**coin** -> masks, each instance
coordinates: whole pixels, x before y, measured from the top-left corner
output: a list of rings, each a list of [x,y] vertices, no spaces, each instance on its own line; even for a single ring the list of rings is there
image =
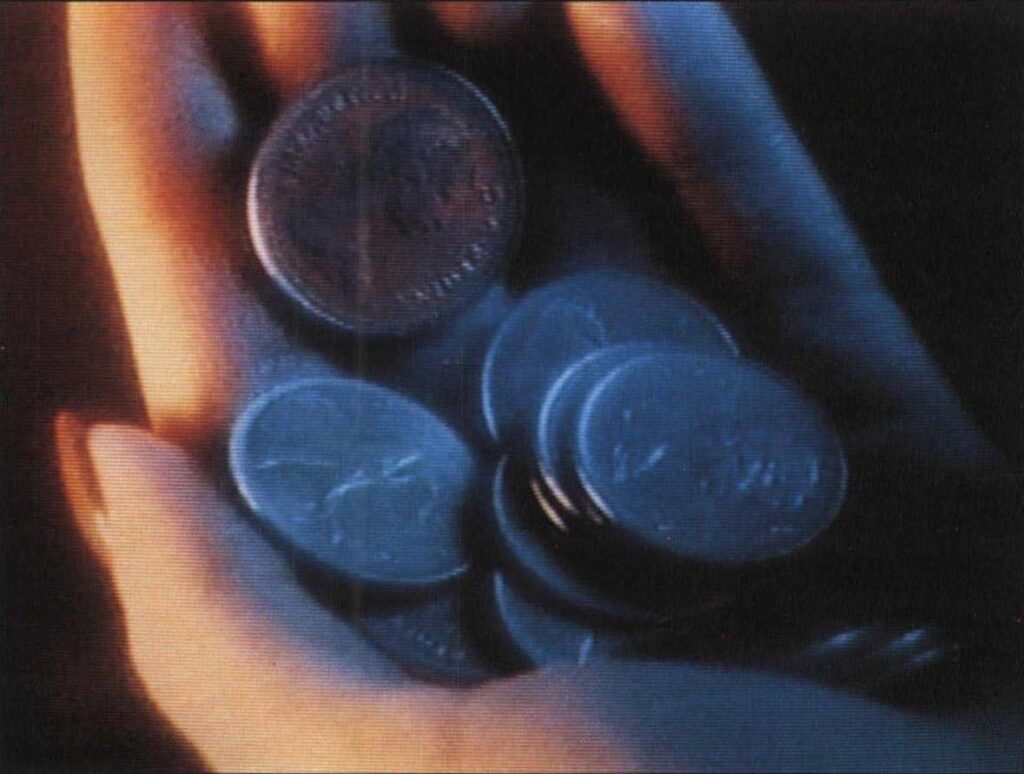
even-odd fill
[[[490,339],[515,303],[502,284],[496,284],[475,303],[454,315],[441,328],[415,340],[403,339],[401,350],[379,369],[381,380],[430,406],[459,428],[476,435],[483,433],[478,401],[480,365]]]
[[[708,563],[739,564],[789,555],[809,543],[833,521],[843,500],[847,475],[841,442],[822,412],[793,386],[760,366],[740,359],[688,354],[664,354],[639,357],[614,370],[593,389],[581,411],[573,448],[578,476],[589,497],[608,515],[610,525],[622,537],[677,558]]]
[[[471,616],[468,593],[458,584],[441,590],[433,597],[400,606],[365,609],[352,619],[355,627],[375,646],[412,676],[434,682],[464,685],[480,683],[500,675],[500,671],[474,637],[468,621]]]
[[[524,212],[524,189],[519,159],[506,127],[487,97],[462,77],[435,65],[399,58],[354,64],[335,73],[287,109],[273,126],[256,155],[249,179],[248,219],[255,252],[277,285],[292,299],[318,317],[344,330],[361,334],[402,334],[440,320],[489,286],[518,237]]]
[[[581,667],[599,660],[612,659],[626,654],[630,640],[628,632],[596,628],[548,609],[518,589],[499,572],[493,574],[491,584],[495,610],[510,643],[521,660],[532,666],[571,664]]]
[[[889,622],[858,626],[839,627],[819,637],[810,644],[778,660],[778,664],[787,671],[821,678],[833,682],[877,690],[933,668],[954,654],[959,648],[933,625],[918,625]]]
[[[260,522],[302,555],[348,580],[384,586],[413,587],[443,582],[462,574],[469,564],[460,539],[461,517],[475,473],[475,462],[468,448],[451,429],[424,408],[389,390],[362,381],[338,378],[301,380],[287,383],[260,395],[248,405],[233,426],[229,452],[230,469],[242,497]]]
[[[657,281],[623,272],[605,270],[581,273],[545,286],[527,295],[503,324],[489,347],[482,374],[481,395],[483,412],[489,433],[495,440],[516,442],[527,436],[549,386],[567,366],[592,351],[616,343],[643,342],[673,342],[690,351],[735,354],[737,346],[720,322],[703,306],[695,300]]]
[[[495,531],[500,540],[500,547],[511,569],[559,604],[595,618],[623,622],[650,623],[658,619],[654,614],[640,606],[616,599],[609,593],[589,582],[579,566],[574,567],[565,534],[557,534],[554,526],[537,519],[531,525],[522,511],[523,496],[516,498],[515,484],[507,456],[497,465],[492,482],[492,515]],[[605,572],[614,573],[614,568],[605,568]]]
[[[612,370],[640,355],[667,350],[664,346],[645,344],[623,344],[607,347],[590,353],[567,368],[550,387],[540,407],[532,436],[532,451],[540,480],[551,497],[546,499],[566,516],[565,521],[570,524],[575,519],[585,516],[598,523],[604,520],[604,515],[589,507],[589,500],[581,495],[572,462],[571,443],[578,415],[586,396],[595,384]]]

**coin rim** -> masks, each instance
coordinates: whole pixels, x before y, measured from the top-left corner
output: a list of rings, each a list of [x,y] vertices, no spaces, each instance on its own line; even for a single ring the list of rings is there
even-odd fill
[[[520,299],[517,305],[498,329],[486,353],[481,374],[481,405],[486,428],[493,442],[515,440],[504,436],[514,435],[514,429],[509,428],[507,420],[503,422],[499,417],[498,403],[495,399],[495,364],[501,350],[507,348],[507,339],[512,336],[511,331],[536,307],[565,287],[597,278],[612,286],[624,282],[647,285],[661,292],[677,296],[681,301],[694,307],[704,318],[710,329],[716,330],[722,339],[723,354],[738,358],[742,353],[732,334],[720,319],[697,297],[671,284],[643,274],[617,269],[593,269],[575,273],[538,287]],[[601,345],[601,348],[626,344],[639,344],[645,342],[624,340]],[[673,344],[665,340],[652,343]],[[590,352],[578,356],[586,357]]]
[[[609,524],[644,545],[658,551],[667,552],[682,559],[700,563],[734,567],[745,566],[758,566],[775,561],[784,561],[801,551],[824,534],[835,521],[846,499],[848,490],[849,468],[844,442],[827,413],[790,379],[754,361],[738,358],[724,358],[719,356],[679,352],[668,355],[651,355],[631,360],[607,375],[594,387],[581,409],[579,420],[575,428],[572,453],[578,478],[588,497],[609,516]],[[614,516],[615,510],[610,508],[606,497],[601,495],[593,471],[593,455],[584,441],[596,406],[607,387],[628,369],[640,367],[642,363],[662,358],[731,363],[733,367],[753,371],[778,383],[796,397],[810,413],[816,417],[830,437],[836,453],[837,471],[837,484],[821,526],[811,535],[781,554],[736,559],[684,554],[660,543],[649,540],[642,531],[628,529]]]
[[[574,503],[571,492],[574,488],[570,482],[562,481],[561,472],[556,463],[565,460],[565,454],[571,459],[571,452],[558,449],[571,443],[571,437],[552,436],[552,431],[560,428],[551,428],[552,412],[564,405],[562,401],[579,398],[575,411],[561,416],[567,423],[565,427],[574,427],[580,412],[591,390],[606,375],[638,357],[658,353],[670,353],[678,349],[673,344],[659,342],[630,342],[615,344],[592,351],[568,366],[550,387],[545,395],[531,434],[531,448],[539,480],[561,509],[567,510],[572,517],[588,517],[602,521],[601,514],[590,514],[591,502]],[[607,371],[597,373],[589,384],[580,381],[587,367],[608,357]],[[579,483],[574,475],[572,483]]]
[[[497,621],[502,628],[502,635],[508,644],[525,663],[534,668],[549,666],[574,666],[579,668],[627,657],[629,642],[628,634],[623,630],[618,638],[608,632],[602,632],[600,627],[594,627],[583,621],[564,616],[533,599],[502,571],[497,570],[492,573],[488,586]],[[535,657],[537,649],[523,647],[523,641],[535,642],[534,639],[516,635],[508,622],[516,617],[508,615],[508,605],[510,601],[523,607],[539,609],[544,615],[563,620],[568,619],[569,623],[576,625],[582,631],[593,635],[595,639],[621,639],[614,652],[595,658],[593,662],[588,658],[583,665],[571,659],[539,659]]]
[[[348,621],[356,632],[410,677],[441,685],[473,686],[482,684],[502,676],[502,672],[490,662],[491,654],[473,635],[473,627],[468,625],[462,605],[468,604],[471,599],[470,590],[459,585],[454,585],[429,598],[414,600],[388,610],[375,610],[356,616],[349,616]],[[446,595],[456,599],[456,624],[464,639],[468,659],[473,659],[472,668],[464,672],[437,667],[426,657],[422,657],[425,648],[415,651],[416,658],[402,658],[407,653],[394,645],[394,639],[385,636],[388,632],[382,632],[365,622],[380,622],[390,613],[409,610],[421,610],[438,602],[439,598]]]
[[[485,292],[510,258],[520,248],[526,213],[526,188],[522,158],[508,125],[491,100],[480,88],[458,73],[435,63],[411,57],[364,58],[348,63],[294,99],[279,115],[264,136],[250,165],[246,189],[246,222],[253,251],[266,272],[282,292],[313,318],[349,334],[378,337],[399,337],[434,327],[443,319]],[[475,285],[460,285],[463,295],[459,303],[454,303],[439,316],[437,304],[424,305],[424,312],[398,325],[389,320],[370,323],[348,319],[318,302],[295,283],[276,261],[261,224],[266,218],[261,218],[259,188],[264,177],[262,173],[280,140],[292,130],[298,117],[326,91],[350,72],[369,66],[381,64],[393,67],[409,66],[421,71],[434,72],[450,78],[470,91],[496,123],[496,134],[505,145],[512,178],[510,188],[515,190],[516,212],[505,247],[488,266],[487,271],[476,275]]]
[[[510,461],[507,455],[497,465],[491,478],[490,495],[491,518],[494,531],[501,542],[500,549],[511,573],[519,576],[532,587],[538,587],[561,608],[574,610],[579,616],[602,620],[615,624],[649,625],[661,620],[663,616],[638,604],[615,600],[598,588],[591,588],[583,578],[575,579],[570,569],[562,567],[558,560],[548,554],[540,539],[529,535],[528,528],[515,522],[519,517],[509,489],[513,485],[509,475]],[[524,539],[511,535],[509,531],[527,533],[526,540],[534,542],[541,557],[541,570],[537,569],[538,562],[523,560],[524,551],[518,550]],[[570,584],[582,587],[582,591],[564,592],[565,584],[557,581],[557,576],[565,576]]]
[[[471,496],[477,463],[470,447],[449,425],[419,404],[399,393],[371,382],[345,377],[309,377],[277,385],[259,394],[248,403],[233,423],[228,444],[228,465],[235,487],[248,511],[255,517],[261,527],[267,528],[290,548],[316,565],[352,584],[363,584],[376,588],[403,589],[421,589],[444,585],[467,574],[473,559],[464,551],[459,564],[446,572],[435,574],[425,579],[397,579],[350,571],[318,555],[314,550],[302,545],[280,526],[277,518],[267,513],[267,509],[261,506],[245,470],[245,444],[254,421],[266,406],[286,393],[314,386],[337,386],[341,384],[370,392],[379,392],[415,411],[426,413],[449,433],[465,449],[467,458],[474,468],[474,473],[467,477],[467,484],[459,514],[466,508]],[[462,524],[456,522],[454,529],[455,540],[461,543]],[[457,514],[456,521],[462,521]]]

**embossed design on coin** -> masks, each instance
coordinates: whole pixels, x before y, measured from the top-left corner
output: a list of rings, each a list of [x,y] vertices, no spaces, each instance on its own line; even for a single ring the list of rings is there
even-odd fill
[[[568,365],[592,352],[608,345],[639,342],[671,343],[689,352],[736,354],[738,349],[727,331],[712,313],[694,299],[666,285],[641,276],[618,271],[604,270],[580,273],[543,287],[527,295],[503,324],[489,347],[483,370],[481,391],[482,408],[489,433],[495,440],[521,442],[528,436],[548,389]]]
[[[388,607],[363,611],[353,619],[354,626],[369,640],[411,675],[435,682],[466,685],[480,683],[497,676],[499,672],[490,662],[483,647],[477,643],[468,624],[472,611],[468,609],[470,595],[458,584],[454,587],[445,589],[432,598],[408,603],[394,608]]]
[[[573,449],[579,479],[588,495],[608,517],[611,525],[635,540],[689,560],[729,563],[749,562],[788,555],[814,539],[834,519],[845,495],[846,465],[840,441],[822,413],[795,388],[763,368],[737,359],[687,354],[641,356],[612,371],[593,389],[582,409]]]
[[[476,296],[493,278],[518,239],[524,208],[523,182],[518,158],[506,127],[487,98],[463,78],[443,68],[409,60],[396,59],[358,64],[341,70],[290,107],[275,124],[259,150],[250,175],[248,199],[249,226],[258,257],[275,281],[288,295],[317,316],[345,330],[366,334],[401,334],[437,320]]]
[[[350,580],[394,586],[417,586],[445,581],[462,573],[468,564],[460,542],[460,519],[475,467],[471,454],[454,432],[422,407],[386,389],[351,379],[309,379],[286,384],[257,397],[243,412],[233,430],[230,451],[230,468],[241,494],[257,517],[300,552]]]

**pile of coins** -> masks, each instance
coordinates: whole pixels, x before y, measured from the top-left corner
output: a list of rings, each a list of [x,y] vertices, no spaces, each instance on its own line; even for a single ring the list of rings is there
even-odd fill
[[[248,216],[256,253],[285,298],[365,349],[390,352],[370,381],[338,371],[280,382],[250,401],[234,424],[229,449],[230,470],[246,509],[328,603],[411,674],[437,681],[469,685],[527,666],[621,657],[732,661],[829,677],[852,684],[876,686],[934,666],[956,647],[939,632],[918,626],[839,621],[825,631],[777,626],[737,627],[737,620],[754,620],[740,592],[808,552],[841,511],[847,476],[843,447],[825,416],[793,384],[741,355],[726,327],[702,303],[650,277],[609,270],[585,271],[551,282],[516,300],[495,280],[520,231],[525,209],[521,169],[506,128],[488,99],[465,80],[439,67],[398,59],[354,65],[321,84],[286,111],[268,135],[253,165]]]

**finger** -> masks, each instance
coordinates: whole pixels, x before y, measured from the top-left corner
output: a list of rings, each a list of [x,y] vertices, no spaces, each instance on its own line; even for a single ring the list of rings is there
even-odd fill
[[[153,425],[164,435],[187,439],[208,434],[225,420],[250,377],[256,362],[279,343],[279,335],[258,306],[245,293],[232,264],[247,253],[237,180],[232,175],[247,129],[206,48],[200,15],[194,6],[81,4],[69,7],[68,35],[77,137],[85,185],[116,284],[130,338],[145,404]]]
[[[883,425],[867,431],[918,453],[925,449],[958,465],[991,460],[991,453],[873,269],[862,242],[774,100],[769,84],[724,10],[715,4],[583,4],[566,6],[581,51],[622,118],[646,150],[668,172],[719,256],[725,270],[752,298],[751,318],[769,352],[826,391],[841,392],[869,405]]]
[[[100,488],[90,461],[87,445],[87,426],[73,412],[63,411],[56,416],[54,423],[54,436],[58,465],[65,494],[79,530],[89,546],[98,554],[103,555],[103,544],[98,533],[98,522],[105,509]]]
[[[94,518],[93,540],[102,541],[104,559],[121,604],[131,658],[152,698],[214,768],[279,770],[283,768],[442,770],[622,770],[636,766],[695,767],[705,770],[808,769],[963,770],[979,764],[1000,767],[1020,754],[1004,737],[985,744],[940,725],[802,681],[744,672],[665,664],[607,666],[597,670],[550,670],[461,692],[403,685],[332,616],[302,596],[283,563],[218,496],[183,452],[136,429],[111,425],[94,427],[85,440],[74,441],[88,452],[70,464],[88,464],[100,493],[78,523]],[[812,716],[816,731],[812,739],[799,732]],[[65,431],[83,427],[65,423]]]
[[[480,45],[491,44],[509,39],[522,32],[525,26],[525,20],[535,3],[531,2],[433,2],[431,8],[441,26],[457,41],[469,45]]]
[[[913,769],[925,768],[936,758],[955,770],[957,758],[928,740],[928,724],[914,724],[900,714],[805,683],[681,666],[608,667],[601,671],[544,672],[462,693],[402,686],[366,665],[376,659],[353,644],[340,662],[320,664],[316,654],[347,640],[351,633],[298,595],[281,565],[229,510],[181,451],[131,428],[99,425],[85,438],[67,440],[88,454],[63,463],[66,480],[94,476],[101,494],[78,519],[99,546],[120,602],[132,661],[152,699],[213,768],[234,770],[331,769],[442,770],[624,770],[637,765],[729,770],[819,765],[839,746],[850,768],[893,767],[895,750],[855,744],[867,732],[900,741],[900,753]],[[812,713],[819,732],[813,742],[792,733]],[[954,747],[975,762],[979,751],[959,741]],[[61,433],[84,430],[81,424],[67,421]],[[67,472],[68,465],[90,465],[92,472]],[[281,609],[290,615],[291,625],[279,628]],[[322,628],[319,646],[309,632]],[[761,712],[783,704],[786,711]]]
[[[69,416],[58,430],[66,445],[86,452],[61,457],[65,481],[94,479],[97,497],[73,502],[86,507],[76,516],[109,572],[122,611],[131,659],[152,698],[213,768],[230,770],[347,769],[371,770],[621,769],[624,759],[612,753],[607,739],[574,739],[566,715],[573,705],[565,696],[552,703],[544,692],[530,691],[510,702],[484,692],[480,701],[469,701],[470,693],[412,685],[355,636],[342,621],[311,600],[293,580],[286,562],[224,501],[182,450],[134,428],[112,425],[95,426],[85,435],[82,423]]]
[[[937,772],[1020,769],[1019,719],[1000,718],[982,735],[966,732],[938,719],[910,713],[806,681],[757,672],[678,663],[610,665],[592,675],[585,686],[570,685],[591,710],[643,754],[638,762],[642,770],[804,772],[870,771]]]
[[[396,51],[391,27],[389,10],[385,4],[371,2],[318,3],[312,2],[278,3],[251,2],[247,6],[262,55],[264,68],[286,102],[344,61],[392,56]]]

